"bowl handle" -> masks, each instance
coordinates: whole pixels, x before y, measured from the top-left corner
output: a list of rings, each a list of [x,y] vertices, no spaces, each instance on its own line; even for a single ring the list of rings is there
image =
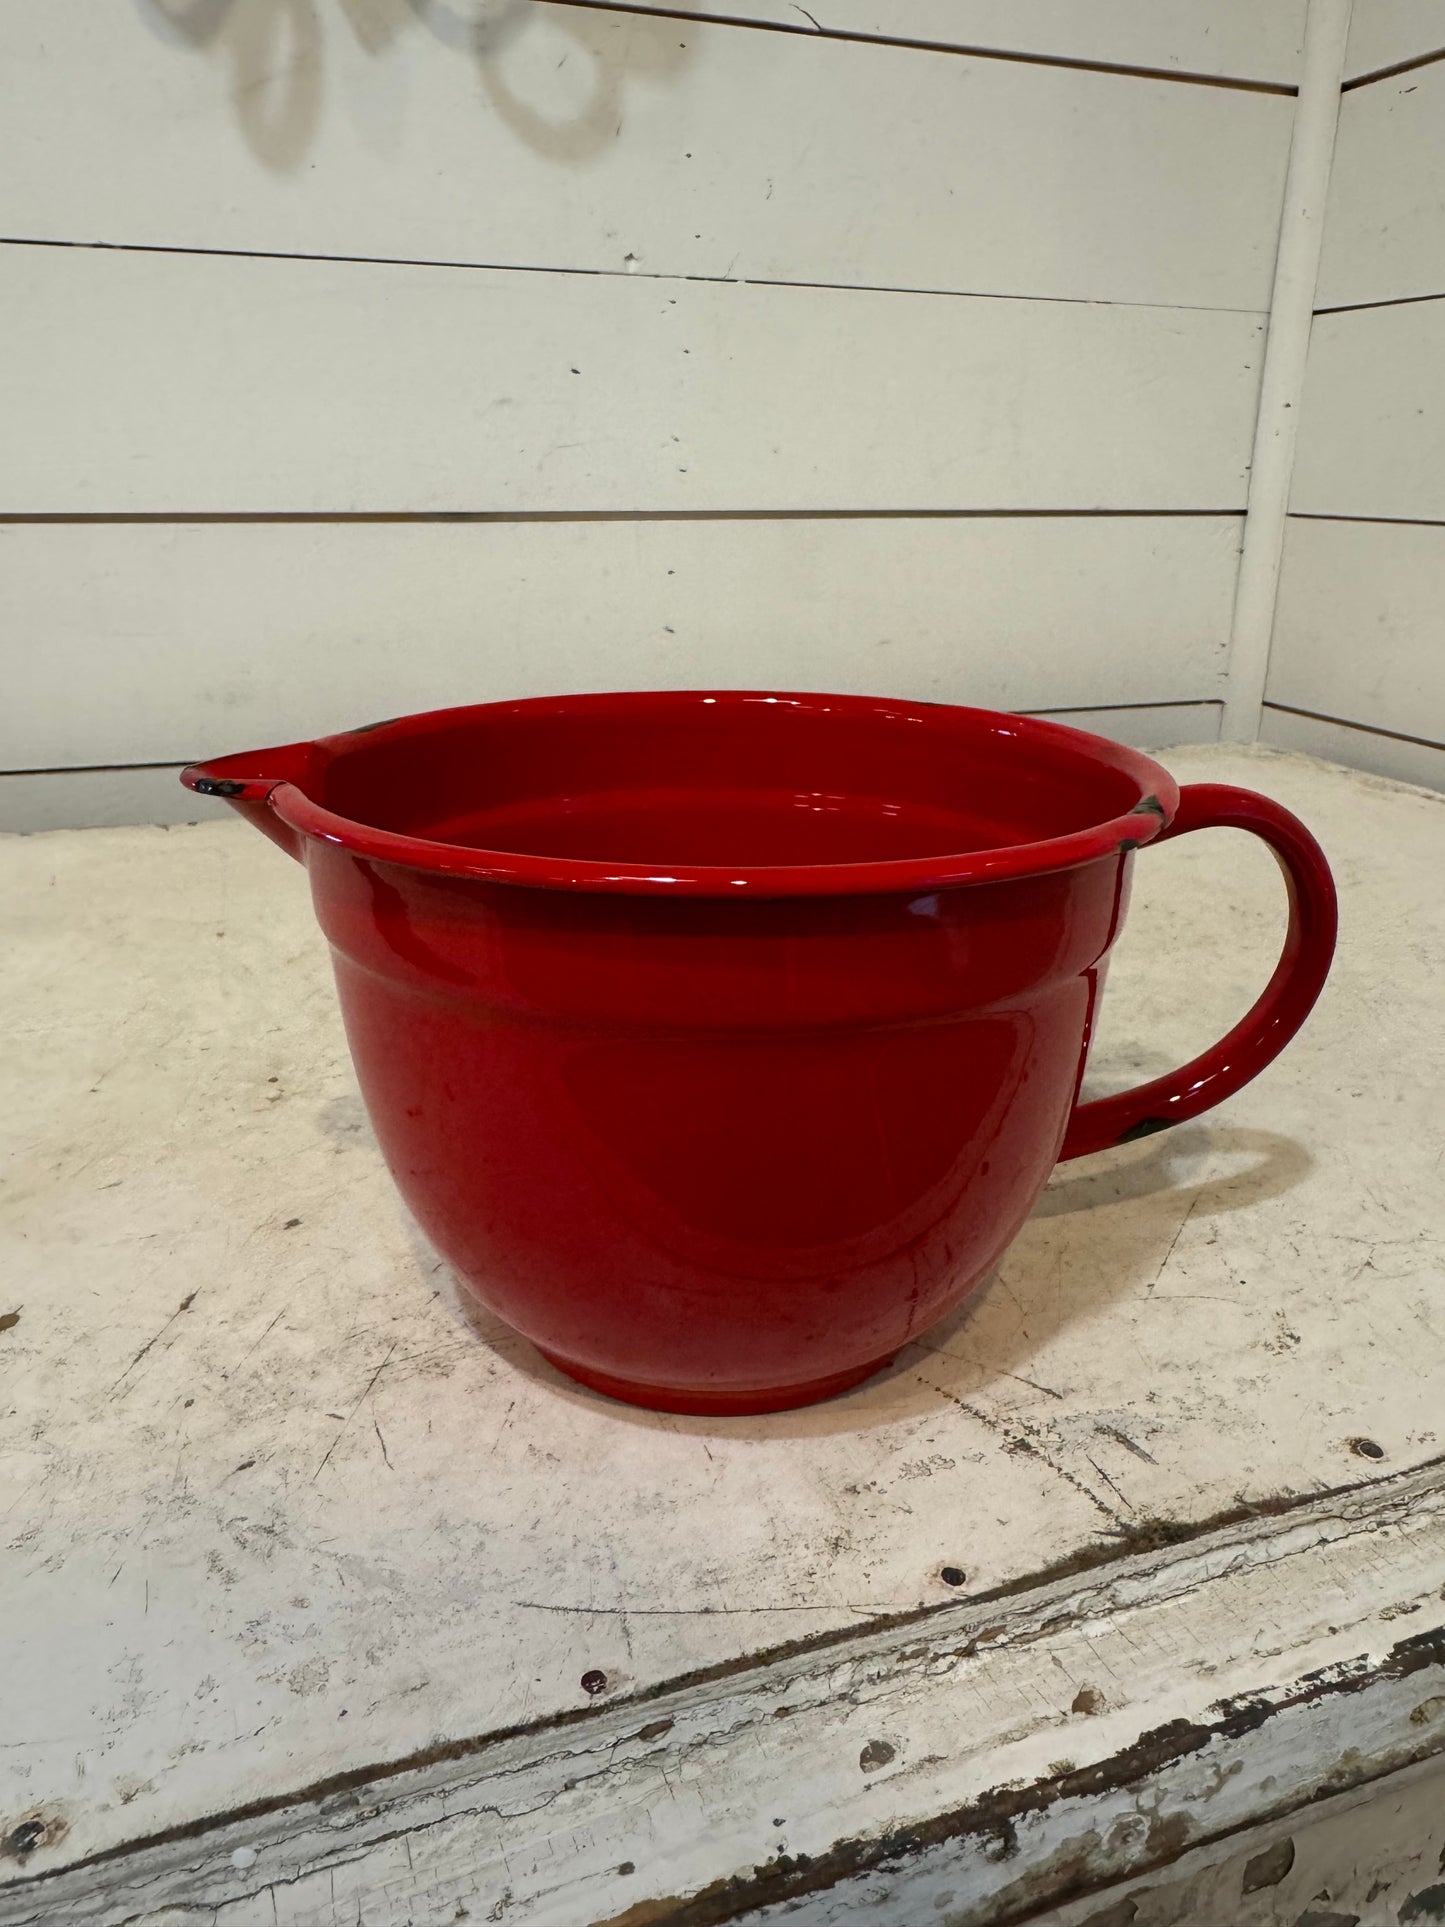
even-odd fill
[[[1324,854],[1312,835],[1294,815],[1264,795],[1226,785],[1204,783],[1184,786],[1174,820],[1153,840],[1158,843],[1201,828],[1230,827],[1251,831],[1268,843],[1285,877],[1290,916],[1281,957],[1265,990],[1249,1012],[1222,1040],[1175,1072],[1116,1095],[1075,1106],[1059,1157],[1064,1160],[1152,1134],[1199,1115],[1240,1089],[1273,1060],[1301,1027],[1323,987],[1334,951],[1337,927],[1336,891]]]

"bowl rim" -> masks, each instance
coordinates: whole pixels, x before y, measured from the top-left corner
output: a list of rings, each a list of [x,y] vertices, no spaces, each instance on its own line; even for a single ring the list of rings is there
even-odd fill
[[[319,738],[192,764],[181,772],[181,783],[196,793],[221,796],[249,814],[262,805],[301,837],[366,858],[444,877],[575,892],[720,898],[914,894],[1051,873],[1133,851],[1168,827],[1178,807],[1178,786],[1161,764],[1142,752],[1053,719],[957,704],[855,695],[728,689],[698,689],[545,696],[416,712]],[[895,722],[954,722],[961,734],[1063,751],[1129,777],[1139,793],[1128,809],[1104,821],[1052,838],[954,854],[841,863],[763,866],[659,865],[537,855],[454,844],[379,828],[329,810],[308,795],[305,785],[363,738],[406,737],[521,713],[637,713],[638,709],[747,704],[783,705]]]

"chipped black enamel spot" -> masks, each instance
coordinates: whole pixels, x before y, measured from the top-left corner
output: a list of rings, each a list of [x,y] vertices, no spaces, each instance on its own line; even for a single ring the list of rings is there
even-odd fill
[[[214,779],[201,777],[195,780],[194,788],[197,793],[227,798],[243,794],[247,787],[246,781],[231,779]]]
[[[1115,1142],[1122,1144],[1131,1142],[1154,1135],[1171,1127],[1174,1120],[1156,1117],[1152,1118],[1146,1117],[1138,1121],[1119,1135]]]

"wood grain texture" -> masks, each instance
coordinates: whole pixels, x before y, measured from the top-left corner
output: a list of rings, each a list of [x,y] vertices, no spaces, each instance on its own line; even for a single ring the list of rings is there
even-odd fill
[[[635,0],[639,8],[764,22],[809,31],[826,31],[1145,68],[1207,76],[1291,84],[1298,78],[1304,36],[1305,0],[1278,0],[1262,6],[1255,0],[1031,0],[828,0],[805,11],[790,0],[719,0],[716,5],[687,0]]]
[[[1242,506],[1260,354],[1260,320],[1243,314],[484,271],[18,247],[0,250],[11,310],[0,395],[7,433],[0,476],[0,513],[260,511],[1118,507],[1212,509]]]
[[[1438,1748],[1445,1647],[1436,1581],[1445,1555],[1445,1481],[1438,1470],[1304,1506],[1286,1521],[1237,1523],[1172,1554],[1138,1557],[998,1603],[941,1607],[907,1625],[787,1653],[714,1680],[684,1683],[642,1704],[602,1706],[574,1724],[505,1737],[461,1759],[384,1767],[356,1789],[314,1793],[267,1814],[207,1817],[185,1841],[144,1843],[106,1864],[0,1889],[5,1927],[175,1927],[208,1909],[247,1927],[439,1927],[493,1913],[530,1927],[679,1922],[758,1927],[785,1917],[808,1927],[893,1927],[942,1915],[962,1927],[1012,1923],[1050,1898],[1092,1895],[1195,1846],[1195,1861],[1228,1858],[1265,1821],[1264,1847],[1291,1837],[1288,1816],[1333,1826],[1332,1898],[1395,1887],[1405,1923],[1423,1847],[1441,1839],[1439,1812],[1414,1812],[1414,1855],[1371,1807],[1406,1790],[1440,1795]],[[1150,1910],[1147,1893],[1114,1919],[1282,1927],[1309,1917],[1273,1911],[1300,1892],[1292,1861],[1263,1900],[1231,1912],[1220,1882],[1199,1882],[1192,1897],[1226,1900],[1219,1912]],[[1069,1906],[1059,1927],[1108,1922],[1107,1911]],[[1374,1866],[1359,1851],[1373,1833]]]
[[[1267,695],[1275,703],[1432,741],[1445,750],[1445,527],[1311,521],[1292,518],[1287,532]]]
[[[1346,93],[1342,99],[1316,299],[1317,307],[1445,295],[1445,60]]]
[[[1314,714],[1298,714],[1266,703],[1261,724],[1261,741],[1285,750],[1314,756],[1345,767],[1438,791],[1445,791],[1445,749]]]
[[[1445,521],[1445,299],[1318,316],[1312,330],[1290,505],[1299,514]]]
[[[1445,49],[1445,4],[1440,0],[1354,0],[1347,60],[1347,77],[1356,78]]]
[[[55,0],[42,12],[0,10],[0,235],[20,238],[707,277],[1249,309],[1267,308],[1292,111],[1289,99],[1220,88],[1188,88],[1103,74],[561,6],[534,5],[498,15],[492,36],[458,46],[437,13],[397,0],[367,0],[364,32],[340,4],[304,10],[291,37],[263,32],[256,7],[232,7],[207,44],[162,29],[155,1],[97,9],[80,0]],[[104,153],[103,167],[74,164],[85,152]]]
[[[0,844],[9,939],[0,956],[7,1034],[0,1093],[16,1156],[0,1214],[7,1298],[0,1442],[7,1557],[0,1567],[0,1660],[7,1689],[0,1808],[11,1827],[36,1808],[69,1826],[19,1867],[0,1862],[26,1918],[25,1883],[86,1855],[435,1746],[528,1728],[473,1803],[487,1855],[532,1842],[561,1927],[622,1910],[648,1890],[599,1884],[589,1909],[565,1883],[622,1862],[711,1879],[689,1845],[710,1811],[709,1751],[685,1753],[675,1836],[642,1741],[597,1780],[613,1738],[662,1717],[624,1703],[700,1668],[955,1597],[939,1570],[956,1561],[981,1596],[1090,1547],[1118,1550],[1139,1521],[1202,1525],[1222,1511],[1423,1467],[1439,1452],[1440,1087],[1445,1067],[1437,994],[1445,952],[1437,799],[1277,756],[1194,749],[1169,758],[1177,774],[1264,787],[1306,817],[1336,862],[1349,936],[1320,1009],[1284,1058],[1215,1117],[1060,1171],[988,1290],[868,1387],[815,1411],[715,1425],[631,1412],[567,1387],[499,1326],[468,1313],[393,1194],[359,1107],[303,873],[238,823],[8,839]],[[751,1869],[755,1835],[784,1815],[789,1853],[827,1848],[840,1780],[873,1805],[860,1824],[880,1831],[945,1797],[935,1753],[981,1790],[1096,1745],[1066,1710],[1085,1684],[1121,1711],[1102,1753],[1226,1693],[1392,1644],[1428,1621],[1367,1619],[1414,1596],[1411,1545],[1331,1525],[1309,1574],[1277,1559],[1290,1537],[1243,1519],[1275,1578],[1155,1646],[1101,1600],[1097,1630],[1051,1650],[1019,1641],[1001,1670],[964,1667],[931,1728],[928,1634],[906,1637],[919,1722],[876,1724],[826,1650],[801,1658],[825,1766],[811,1806],[762,1806],[755,1775],[781,1765],[784,1720],[737,1728],[747,1815],[707,1836]],[[1192,836],[1139,860],[1091,1077],[1094,1089],[1162,1071],[1228,1028],[1269,973],[1284,913],[1279,874],[1265,850],[1235,838]],[[240,1819],[217,1855],[182,1841],[173,1861],[241,1896],[297,1869]],[[316,1819],[336,1847],[398,1831],[373,1798],[338,1791]],[[354,1923],[358,1904],[338,1866],[338,1901],[297,1894],[293,1921]],[[859,1750],[877,1738],[896,1748],[892,1779],[863,1774]],[[611,1857],[615,1826],[640,1829],[654,1844]],[[554,1778],[505,1778],[539,1746]],[[579,1681],[596,1667],[611,1687],[594,1702]],[[76,1898],[112,1899],[87,1872]],[[552,1727],[592,1706],[600,1724]]]
[[[1264,1822],[1230,1838],[1191,1849],[1174,1862],[1035,1917],[1030,1927],[1100,1927],[1109,1927],[1109,1907],[1117,1907],[1116,1927],[1223,1927],[1308,1927],[1311,1913],[1371,1927],[1396,1927],[1436,1910],[1445,1851],[1445,1759],[1438,1752],[1416,1765],[1384,1775],[1355,1791]],[[1444,1703],[1419,1723],[1428,1729],[1445,1711]]]
[[[678,687],[824,688],[1022,709],[1216,701],[1221,693],[1239,536],[1238,518],[1022,518],[382,524],[22,525],[0,528],[0,627],[27,644],[15,654],[0,722],[0,770],[195,760],[218,749],[293,740],[389,714],[567,690]]]

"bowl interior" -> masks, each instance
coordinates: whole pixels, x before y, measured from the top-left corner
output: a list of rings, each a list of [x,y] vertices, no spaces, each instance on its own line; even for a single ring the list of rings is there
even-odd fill
[[[371,827],[482,850],[623,864],[760,867],[925,858],[1031,843],[1090,828],[1130,809],[1141,795],[1138,777],[1109,759],[1113,746],[1075,732],[960,708],[844,698],[666,692],[660,695],[584,697],[445,712],[332,739],[306,791],[325,808]]]

